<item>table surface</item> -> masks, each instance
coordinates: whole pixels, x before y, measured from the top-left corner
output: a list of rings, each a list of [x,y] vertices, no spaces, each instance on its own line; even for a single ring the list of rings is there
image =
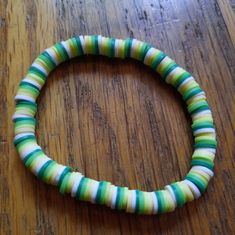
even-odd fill
[[[234,146],[235,114],[235,99],[234,94],[235,76],[235,19],[233,11],[234,1],[222,0],[159,0],[101,1],[55,0],[51,1],[1,0],[0,5],[0,114],[0,151],[1,155],[0,176],[0,234],[165,234],[234,234],[235,228],[235,150]],[[152,216],[140,216],[112,210],[106,207],[77,201],[68,196],[61,195],[56,188],[41,182],[24,167],[13,146],[13,127],[11,119],[14,109],[14,97],[19,83],[34,59],[41,51],[57,42],[78,34],[98,34],[120,38],[133,37],[150,43],[165,52],[181,66],[191,72],[206,92],[214,116],[218,137],[218,150],[215,161],[215,176],[211,181],[205,194],[200,198],[168,214]],[[190,118],[186,111],[186,107],[177,92],[159,80],[159,76],[145,66],[131,60],[123,61],[109,59],[101,57],[83,57],[64,63],[51,74],[39,100],[39,108],[37,132],[39,142],[49,156],[61,163],[72,166],[90,178],[110,181],[115,184],[149,191],[162,188],[167,184],[182,179],[189,169],[193,143]]]

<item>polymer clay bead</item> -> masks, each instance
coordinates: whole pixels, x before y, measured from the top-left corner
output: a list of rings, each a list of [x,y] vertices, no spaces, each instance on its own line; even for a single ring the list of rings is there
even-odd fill
[[[207,102],[205,93],[200,87],[191,74],[180,67],[174,61],[161,51],[146,43],[130,38],[124,40],[120,39],[110,38],[99,35],[81,35],[58,43],[42,52],[34,61],[28,70],[26,75],[21,82],[15,98],[16,104],[13,119],[15,136],[14,143],[17,151],[26,167],[40,179],[49,184],[57,185],[61,194],[70,193],[72,197],[81,200],[108,206],[113,209],[122,210],[132,213],[145,214],[158,214],[172,211],[177,207],[182,207],[184,204],[200,197],[202,193],[206,190],[208,183],[213,176],[214,159],[217,145],[215,128],[210,108]],[[148,192],[130,189],[126,187],[117,186],[105,181],[97,181],[86,177],[79,172],[75,171],[71,168],[60,164],[48,157],[37,143],[35,135],[36,122],[35,115],[37,111],[37,105],[36,101],[46,81],[49,74],[61,63],[75,57],[82,56],[88,54],[119,58],[121,59],[130,58],[140,61],[161,75],[161,79],[174,87],[182,95],[182,99],[186,102],[188,111],[192,118],[192,129],[194,137],[194,151],[191,162],[191,168],[189,172],[183,180],[165,186],[163,190]]]

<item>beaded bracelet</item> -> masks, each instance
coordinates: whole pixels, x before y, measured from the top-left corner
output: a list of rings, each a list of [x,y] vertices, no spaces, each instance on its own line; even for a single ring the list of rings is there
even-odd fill
[[[42,52],[35,60],[29,69],[25,78],[21,81],[15,98],[16,102],[16,108],[13,117],[15,137],[14,144],[20,156],[26,167],[40,179],[49,184],[58,186],[59,190],[62,194],[69,193],[77,199],[99,204],[103,204],[115,209],[142,214],[152,214],[163,213],[172,211],[177,207],[182,207],[185,203],[197,198],[205,191],[209,181],[213,176],[214,159],[217,145],[215,131],[211,111],[206,100],[205,93],[194,79],[191,74],[181,68],[171,59],[161,51],[144,42],[129,38],[124,40],[105,37],[98,35],[82,36],[74,37],[56,44]],[[121,187],[113,185],[109,182],[103,181],[97,181],[86,177],[77,171],[73,171],[70,167],[59,164],[47,156],[38,144],[35,136],[36,120],[34,117],[37,110],[36,100],[39,95],[49,73],[61,63],[69,59],[86,54],[101,55],[123,59],[128,58],[132,58],[140,61],[147,65],[161,75],[161,79],[175,87],[182,96],[187,105],[188,111],[192,118],[192,128],[195,142],[190,171],[182,181],[176,182],[169,185],[165,186],[163,190],[148,192],[137,190],[131,190],[126,187]]]

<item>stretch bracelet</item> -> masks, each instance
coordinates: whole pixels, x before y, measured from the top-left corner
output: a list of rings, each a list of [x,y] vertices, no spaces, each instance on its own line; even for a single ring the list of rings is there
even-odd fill
[[[212,114],[206,99],[205,93],[194,79],[191,74],[180,67],[171,59],[166,54],[146,43],[130,38],[124,40],[105,37],[99,35],[83,36],[74,37],[56,44],[42,52],[34,61],[23,80],[21,81],[15,98],[16,104],[15,112],[13,116],[14,128],[15,135],[14,140],[14,144],[25,166],[40,179],[49,184],[58,186],[61,194],[69,193],[77,199],[90,202],[109,206],[114,209],[123,210],[130,212],[142,214],[155,214],[173,211],[177,207],[181,207],[187,202],[200,197],[207,187],[209,181],[213,176],[214,159],[217,145],[215,127],[213,123]],[[40,91],[45,83],[49,73],[53,70],[61,63],[75,57],[89,54],[100,55],[124,59],[131,58],[141,61],[161,75],[161,79],[175,87],[182,96],[187,105],[187,109],[192,118],[192,127],[194,138],[194,150],[191,162],[191,168],[189,172],[183,180],[167,185],[161,190],[149,192],[137,190],[132,190],[125,187],[116,186],[106,181],[98,181],[86,177],[79,172],[73,171],[71,167],[65,166],[60,164],[48,157],[37,143],[35,135],[36,121],[35,116],[37,109],[36,100],[40,93]]]

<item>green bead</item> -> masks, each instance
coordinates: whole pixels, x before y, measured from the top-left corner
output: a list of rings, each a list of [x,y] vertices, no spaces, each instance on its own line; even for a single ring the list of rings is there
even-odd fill
[[[36,139],[34,135],[33,134],[31,135],[26,135],[19,138],[15,140],[14,139],[14,144],[16,147],[23,142],[25,142],[29,140],[34,140],[36,143]]]
[[[39,157],[41,158],[42,157],[46,155],[41,151],[37,151],[39,152],[36,152],[29,157],[25,163],[26,168],[29,168],[30,170],[32,163],[33,165],[34,160]]]
[[[194,96],[202,92],[202,89],[198,86],[199,87],[195,87],[189,90],[184,93],[182,98],[183,98],[184,101],[187,101]]]
[[[145,57],[147,53],[152,46],[146,43],[143,43],[143,45],[140,50],[140,56],[139,60],[143,62],[144,62]]]
[[[56,65],[53,59],[48,52],[45,51],[39,55],[38,58],[45,62],[51,72],[54,68],[55,70]]]
[[[92,35],[91,38],[93,46],[93,54],[95,55],[99,55],[99,49],[98,40],[98,36],[96,35]]]
[[[45,74],[39,69],[33,66],[31,66],[28,70],[28,74],[32,74],[31,73],[37,76],[43,80],[44,81],[46,81],[47,76],[45,75],[47,74]]]
[[[27,108],[27,107],[35,111],[36,113],[37,108],[37,104],[35,102],[24,100],[17,100],[16,103],[16,107],[22,107]]]
[[[39,93],[40,91],[38,87],[26,81],[21,81],[19,86],[23,88],[25,88]]]
[[[49,164],[51,164],[55,161],[51,160],[48,160],[40,169],[37,175],[38,178],[42,179],[44,175],[45,170],[51,165]]]
[[[42,178],[41,178],[44,182],[49,183],[49,182],[51,175],[54,171],[55,170],[54,167],[56,167],[57,163],[54,161],[51,162],[51,163],[44,171]]]
[[[206,190],[207,184],[200,179],[196,174],[190,173],[188,175],[187,173],[186,179],[190,181],[195,184],[201,193],[202,193]]]
[[[16,111],[17,113],[21,113],[21,114],[26,112],[30,114],[28,115],[34,116],[37,110],[37,106],[36,103],[33,102],[20,99],[16,101]]]
[[[209,140],[201,140],[197,141],[197,140],[195,141],[194,148],[216,148],[217,144],[217,141],[216,140],[212,140],[208,139]]]
[[[83,177],[80,182],[79,186],[76,193],[76,199],[85,200],[85,193],[87,186],[87,182],[88,184],[89,179],[85,177]]]
[[[57,186],[60,187],[63,180],[63,179],[66,175],[67,174],[73,170],[71,168],[66,166],[61,175],[60,176],[59,180],[58,181]]]
[[[99,182],[99,184],[97,192],[95,199],[95,202],[99,204],[104,204],[105,202],[105,196],[108,183],[109,182],[104,181],[100,181],[102,182]]]
[[[113,58],[115,55],[115,40],[116,39],[112,38],[110,39],[109,40],[109,57]]]
[[[62,194],[64,194],[68,183],[69,178],[71,174],[72,173],[68,172],[63,179],[61,184],[59,188],[59,192]]]
[[[131,53],[131,48],[133,39],[131,38],[127,38],[125,41],[125,57],[128,57],[126,58],[130,57]]]
[[[62,59],[62,61],[65,61],[69,59],[69,56],[67,52],[62,43],[56,43],[54,46],[57,50],[58,53]]]
[[[120,210],[125,209],[124,199],[125,195],[125,193],[127,189],[126,187],[117,187],[117,193],[115,205],[115,209],[116,209]]]
[[[37,149],[33,151],[27,155],[25,157],[23,160],[24,163],[27,168],[28,168],[31,163],[32,159],[33,159],[38,156],[43,154],[43,153],[41,149]]]
[[[18,118],[14,118],[13,122],[16,123],[20,122],[27,123],[31,123],[36,125],[36,119],[32,117],[16,117]]]
[[[166,68],[165,67],[161,75],[161,79],[165,81],[166,77],[176,68],[179,66],[173,61],[174,62],[170,63]]]
[[[192,124],[192,128],[194,132],[195,131],[199,129],[206,128],[215,128],[215,127],[212,122],[206,122],[204,121],[200,123],[196,123]]]
[[[24,128],[25,126],[32,127],[32,128],[36,126],[36,120],[34,119],[29,120],[22,118],[21,120],[17,119],[19,120],[14,120],[14,128],[16,128],[15,131],[18,127],[19,129],[22,125]]]
[[[185,72],[181,74],[177,80],[175,82],[174,86],[178,91],[178,89],[183,82],[187,79],[192,76],[191,74],[185,71]]]
[[[204,159],[192,159],[191,164],[191,166],[203,166],[211,170],[213,170],[214,164],[214,163]]]
[[[177,205],[178,207],[182,207],[186,202],[186,198],[183,191],[182,191],[177,182],[170,185],[170,186],[172,189],[174,193],[176,199]]]
[[[138,190],[136,190],[136,203],[135,212],[141,214],[145,213],[144,212],[144,208],[145,210],[144,205],[144,195],[142,191]]]
[[[153,69],[156,70],[159,65],[161,62],[166,56],[167,55],[162,52],[161,51],[158,55],[157,53],[157,57],[156,55],[151,65],[149,66]]]
[[[160,213],[160,214],[165,212],[165,203],[163,195],[161,191],[161,190],[157,191],[156,190],[155,194],[157,198],[158,206],[158,213]]]
[[[77,52],[77,56],[83,55],[84,53],[81,42],[79,37],[76,37],[72,38],[72,40],[74,44],[75,45],[76,45]]]
[[[196,113],[200,111],[209,110],[210,110],[208,103],[205,101],[201,101],[194,103],[188,106],[187,108],[189,112],[191,115]]]

